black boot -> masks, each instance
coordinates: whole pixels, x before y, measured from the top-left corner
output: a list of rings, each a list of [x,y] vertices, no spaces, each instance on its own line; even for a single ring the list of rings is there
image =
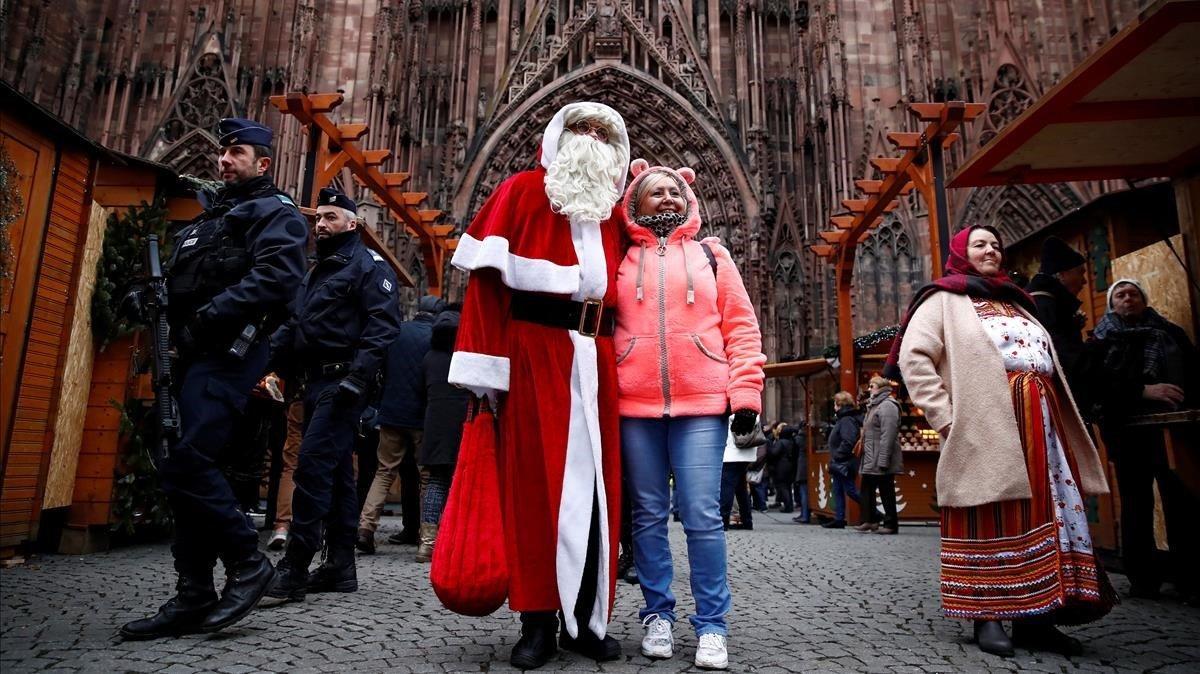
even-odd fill
[[[325,561],[309,575],[307,589],[308,593],[338,592],[347,593],[356,591],[358,586],[357,582],[355,558],[353,550],[339,550],[331,548]]]
[[[249,559],[227,564],[227,579],[220,601],[204,620],[201,626],[202,632],[215,632],[242,620],[258,603],[276,576],[275,569],[265,556],[256,551]]]
[[[165,603],[154,616],[128,622],[120,628],[120,633],[123,638],[129,640],[140,640],[182,635],[199,632],[201,624],[206,616],[216,607],[218,600],[213,583],[211,568],[206,574],[196,573],[180,574],[176,584],[177,594]]]
[[[1030,620],[1020,620],[1013,623],[1012,644],[1032,650],[1055,652],[1069,657],[1081,655],[1083,649],[1080,641],[1061,632],[1053,624],[1044,621]]]
[[[303,601],[305,597],[309,579],[308,567],[315,553],[308,550],[298,543],[295,539],[290,539],[284,557],[279,563],[275,580],[266,590],[265,595],[272,607],[291,601]]]
[[[367,529],[361,528],[357,530],[355,546],[357,550],[364,554],[374,554],[376,551],[374,532]]]
[[[577,618],[578,637],[571,637],[566,629],[566,624],[564,619],[559,639],[559,646],[564,649],[572,651],[599,662],[614,660],[620,657],[621,651],[619,642],[611,636],[599,637],[594,634],[587,625],[585,617]]]
[[[1014,655],[1013,643],[1006,634],[1000,621],[996,620],[976,620],[974,624],[974,641],[983,652],[1003,657],[1010,657]]]
[[[546,664],[557,651],[557,646],[555,640],[558,623],[556,615],[551,612],[526,612],[521,614],[521,637],[513,648],[510,658],[510,664],[519,669],[525,670],[538,668]]]

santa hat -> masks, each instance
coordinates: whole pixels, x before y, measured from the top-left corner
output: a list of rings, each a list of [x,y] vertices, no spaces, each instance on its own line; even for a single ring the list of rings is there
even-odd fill
[[[629,139],[623,118],[615,109],[603,104],[589,101],[568,104],[559,110],[548,124],[544,132],[540,152],[540,162],[544,168],[549,169],[557,156],[561,135],[567,126],[584,119],[594,119],[603,123],[610,131],[608,143],[618,150],[618,158],[621,164],[628,162],[630,151]],[[628,172],[622,171],[616,185],[618,192],[624,192]]]
[[[1149,299],[1144,287],[1139,281],[1129,278],[1122,278],[1114,282],[1109,288],[1107,292],[1107,309],[1111,311],[1112,307],[1113,297],[1115,291],[1120,285],[1127,284],[1132,285],[1138,289],[1142,296],[1143,300],[1148,307],[1149,305]]]

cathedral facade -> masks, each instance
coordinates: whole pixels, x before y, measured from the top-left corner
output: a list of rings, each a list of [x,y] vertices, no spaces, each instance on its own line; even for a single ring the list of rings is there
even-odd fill
[[[838,334],[830,268],[806,250],[846,198],[854,198],[854,180],[871,176],[870,157],[894,154],[885,134],[919,129],[905,107],[908,102],[962,100],[987,103],[987,111],[947,155],[952,169],[1134,17],[1144,2],[1045,0],[293,0],[0,0],[0,77],[90,137],[114,149],[167,163],[181,172],[213,178],[217,119],[237,114],[259,119],[277,129],[275,176],[283,189],[298,191],[305,165],[306,135],[293,118],[279,115],[268,98],[290,91],[343,92],[346,102],[332,114],[339,122],[368,124],[364,146],[392,151],[381,170],[410,172],[410,189],[429,193],[428,204],[462,229],[493,188],[510,173],[532,167],[541,130],[557,108],[571,100],[596,99],[622,111],[629,128],[633,157],[694,170],[706,235],[720,235],[738,262],[760,316],[769,361],[818,355]],[[855,333],[897,323],[913,288],[929,278],[926,205],[913,192],[857,251]],[[979,189],[950,194],[953,226],[986,221],[999,227],[1010,243],[1032,233],[1114,186],[1092,183]],[[418,251],[382,213],[375,226],[417,278],[424,276]],[[768,388],[770,416],[801,418],[798,385],[780,381]],[[352,193],[358,189],[347,173],[339,182]]]

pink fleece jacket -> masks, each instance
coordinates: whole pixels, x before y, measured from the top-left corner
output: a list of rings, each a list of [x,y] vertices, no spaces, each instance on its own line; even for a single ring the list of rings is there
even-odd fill
[[[650,418],[713,415],[745,409],[760,413],[764,377],[760,327],[741,277],[728,251],[714,238],[704,239],[716,259],[715,275],[701,244],[694,239],[701,226],[697,199],[690,185],[696,178],[691,168],[651,167],[640,158],[631,164],[633,179],[622,200],[621,215],[632,243],[618,270],[617,324],[615,334],[619,389],[619,409],[621,416]],[[687,204],[686,221],[673,231],[663,247],[651,231],[635,223],[633,197],[639,184],[651,174],[669,172],[683,187]]]

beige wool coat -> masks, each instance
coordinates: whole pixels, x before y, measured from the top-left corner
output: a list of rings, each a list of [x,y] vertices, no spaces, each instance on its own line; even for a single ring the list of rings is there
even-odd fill
[[[940,506],[965,507],[1009,500],[1031,498],[1031,488],[1006,372],[1001,355],[983,327],[968,296],[943,291],[935,293],[919,306],[907,327],[901,346],[899,365],[913,403],[920,407],[934,430],[951,424],[950,436],[943,441],[936,474],[937,499]],[[1086,431],[1074,401],[1063,382],[1058,357],[1050,345],[1055,367],[1054,377],[1064,441],[1073,452],[1079,471],[1080,487],[1085,494],[1108,493],[1108,486],[1098,452]],[[1037,321],[1018,306],[1028,320]]]

